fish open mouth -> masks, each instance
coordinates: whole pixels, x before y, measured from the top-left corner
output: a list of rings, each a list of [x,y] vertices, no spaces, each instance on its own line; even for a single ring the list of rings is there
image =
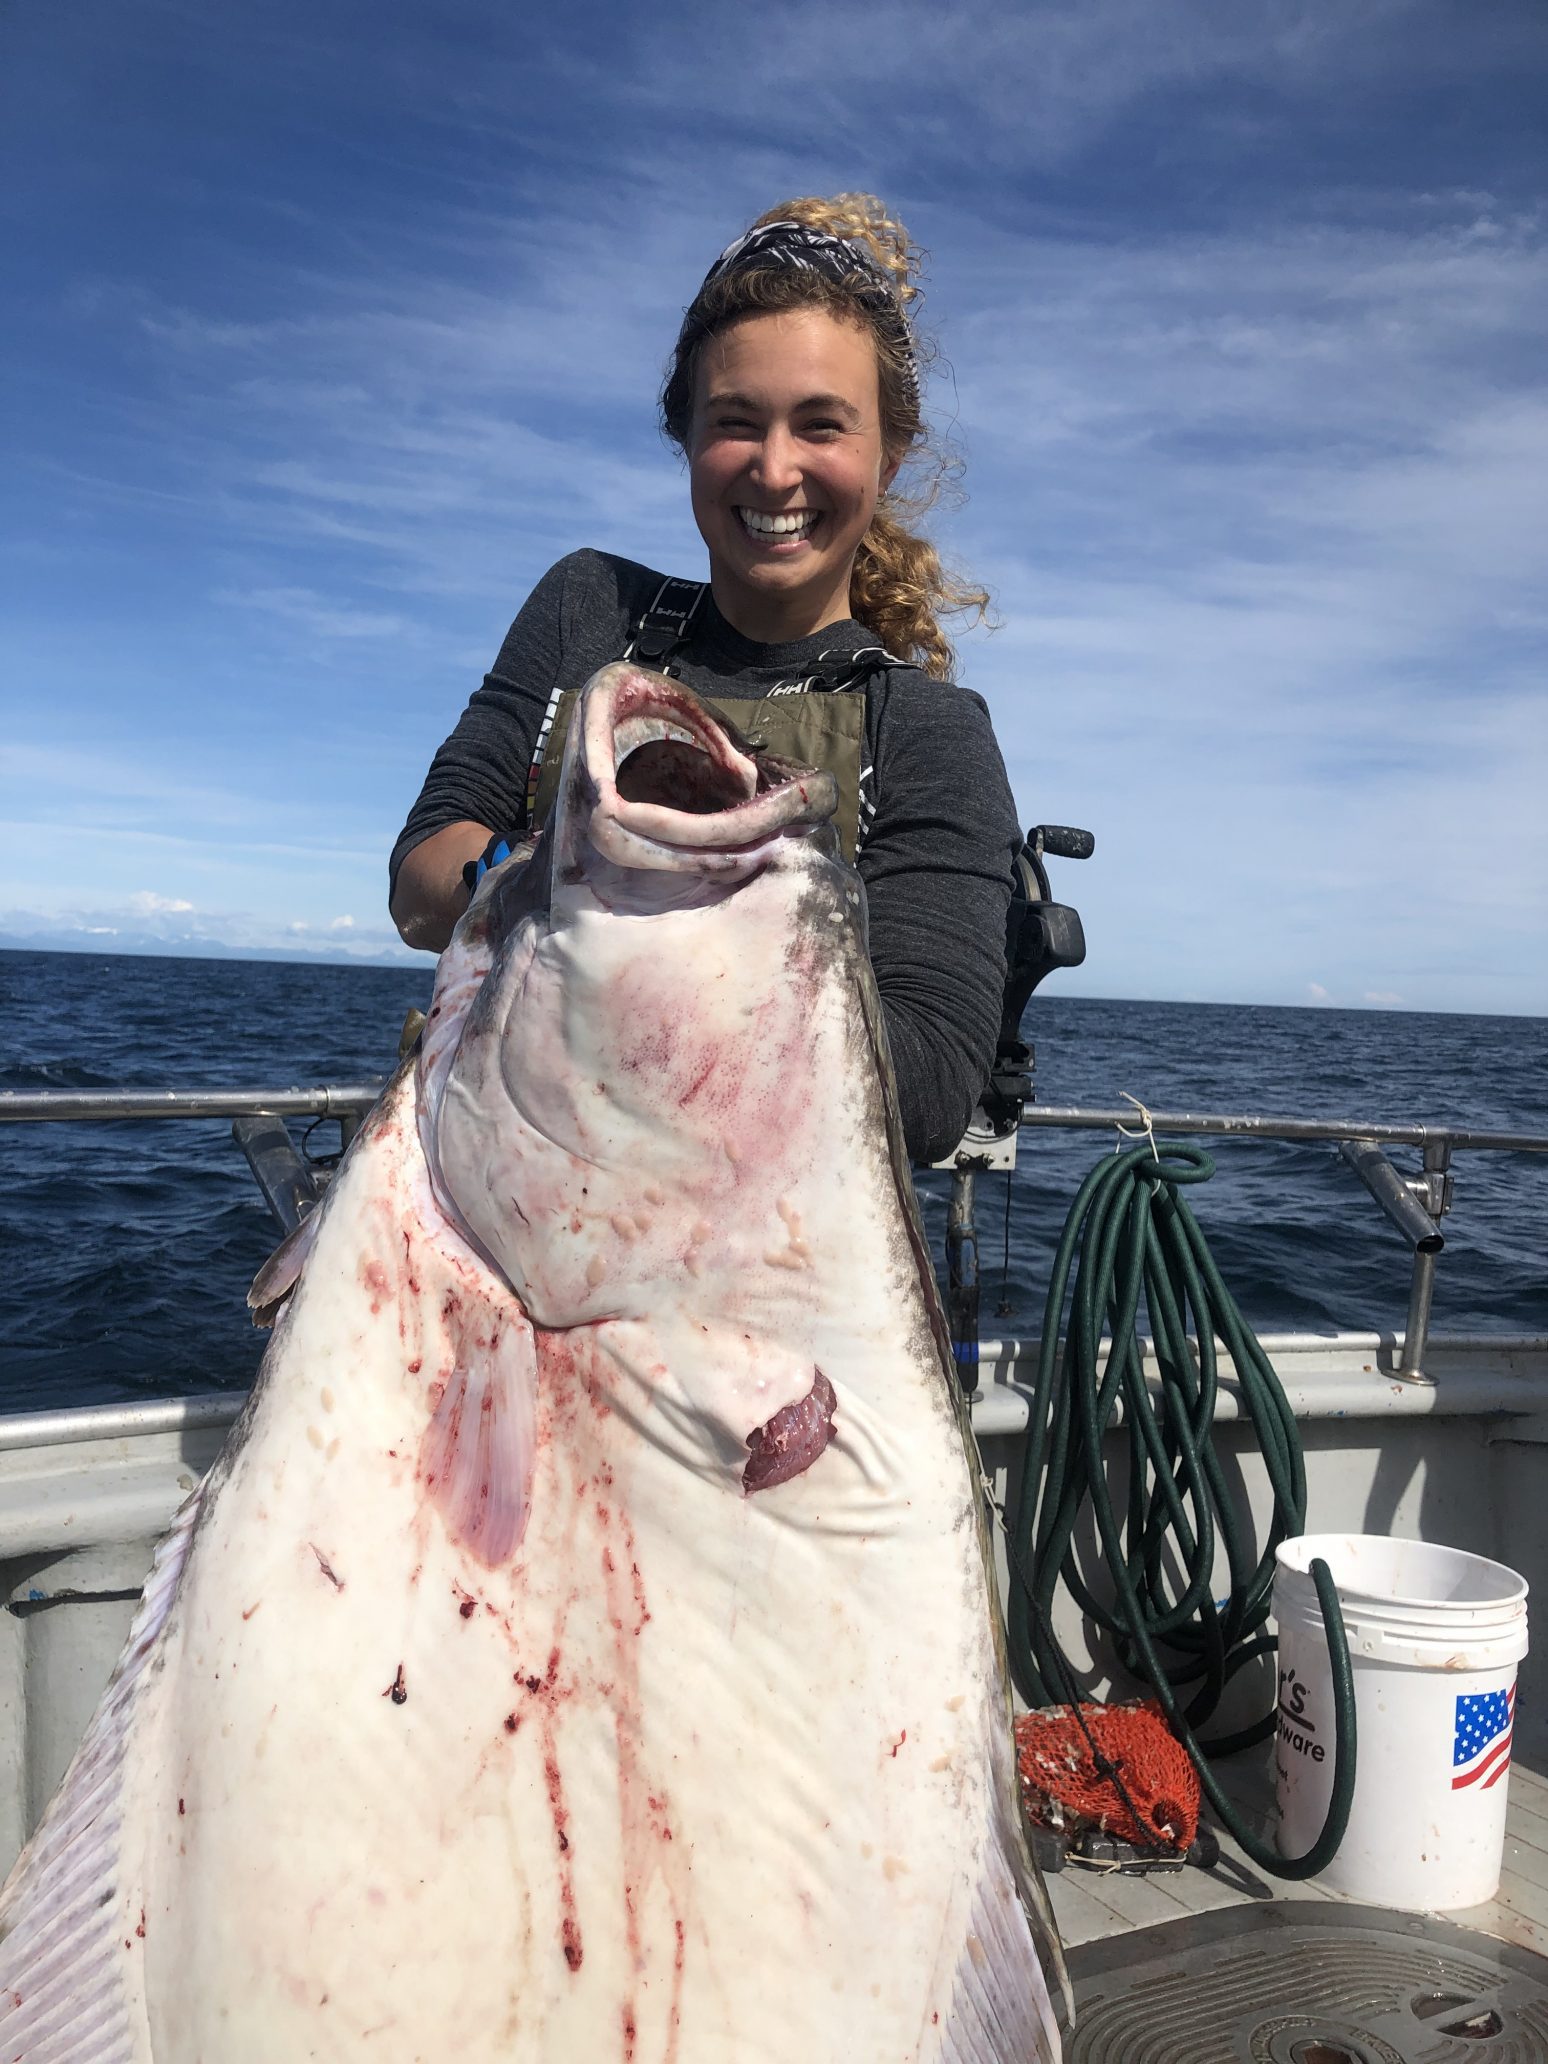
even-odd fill
[[[826,822],[836,802],[832,776],[755,750],[699,697],[679,683],[627,663],[606,667],[587,684],[576,725],[591,804],[585,837],[605,859],[624,867],[736,870],[772,840]]]
[[[724,764],[698,737],[672,717],[641,712],[624,717],[614,732],[615,786],[622,802],[650,804],[699,816],[734,808],[748,798],[740,768]]]

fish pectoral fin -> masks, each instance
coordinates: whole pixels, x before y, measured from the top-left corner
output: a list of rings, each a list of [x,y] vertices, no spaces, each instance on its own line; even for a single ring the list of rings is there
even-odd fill
[[[1062,1957],[1055,1935],[1026,1911],[1019,1894],[1013,1863],[996,1843],[986,1853],[968,1917],[968,1930],[957,1965],[951,2006],[940,2029],[938,2064],[1058,2064],[1061,2056],[1060,2009],[1068,2011]]]
[[[318,1208],[309,1213],[286,1236],[257,1273],[247,1294],[247,1303],[255,1326],[260,1328],[272,1325],[279,1308],[298,1282],[315,1241],[322,1211]]]
[[[153,1657],[174,1601],[204,1498],[203,1483],[184,1501],[156,1555],[123,1652],[66,1776],[0,1894],[0,2055],[27,2060],[47,2057],[51,2064],[90,2064],[131,2055],[119,1838],[125,1754]]]
[[[536,1350],[532,1324],[519,1309],[512,1314],[471,1314],[460,1328],[457,1353],[421,1442],[418,1474],[453,1539],[488,1568],[506,1560],[522,1538],[528,1511],[535,1439]]]

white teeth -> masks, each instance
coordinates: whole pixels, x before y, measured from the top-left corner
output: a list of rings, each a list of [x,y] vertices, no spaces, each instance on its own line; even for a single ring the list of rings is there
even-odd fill
[[[803,535],[810,531],[818,512],[806,510],[785,515],[770,515],[743,507],[738,512],[746,528],[755,535],[768,536]]]

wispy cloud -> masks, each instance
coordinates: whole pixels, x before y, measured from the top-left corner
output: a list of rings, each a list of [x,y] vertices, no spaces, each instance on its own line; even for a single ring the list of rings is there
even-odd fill
[[[313,591],[293,587],[220,591],[214,599],[242,608],[265,612],[320,639],[387,639],[413,635],[416,625],[401,613],[338,608]]]

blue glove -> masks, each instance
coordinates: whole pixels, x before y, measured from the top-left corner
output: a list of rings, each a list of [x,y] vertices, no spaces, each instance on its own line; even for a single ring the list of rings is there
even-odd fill
[[[511,849],[508,838],[497,834],[489,842],[481,856],[477,860],[466,863],[462,871],[463,879],[471,894],[476,888],[478,883],[489,870],[510,857]]]

